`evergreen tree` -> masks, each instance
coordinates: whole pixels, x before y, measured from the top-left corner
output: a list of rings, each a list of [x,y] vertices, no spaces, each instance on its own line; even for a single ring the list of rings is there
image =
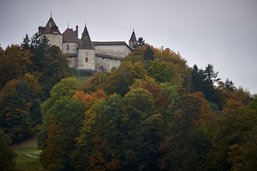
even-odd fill
[[[134,45],[134,48],[138,48],[144,46],[146,44],[144,39],[141,37],[139,37],[137,41]]]
[[[198,69],[197,65],[195,65],[193,66],[191,74],[192,74],[191,79],[192,83],[193,91],[199,91],[203,93],[205,97],[208,101],[217,105],[221,108],[221,105],[219,101],[219,93],[217,89],[216,88],[215,83],[216,83],[220,80],[218,77],[218,72],[215,72],[213,66],[209,64],[205,69],[206,70]]]
[[[154,58],[154,53],[152,47],[149,45],[147,45],[143,55],[144,57],[144,59],[149,60],[153,60]]]
[[[30,40],[28,35],[26,34],[25,38],[23,39],[23,43],[21,45],[22,49],[27,50],[29,50],[31,46],[30,44]]]

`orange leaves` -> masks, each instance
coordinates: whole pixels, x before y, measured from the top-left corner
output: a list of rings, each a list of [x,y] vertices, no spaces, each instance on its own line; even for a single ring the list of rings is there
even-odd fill
[[[80,101],[88,107],[95,103],[97,100],[106,98],[106,95],[104,91],[100,89],[99,88],[96,92],[92,93],[85,93],[82,91],[76,91],[74,95],[73,94],[73,98],[74,98]]]
[[[106,169],[109,170],[116,170],[120,167],[121,161],[117,159],[111,159],[111,161],[107,163],[106,164]]]

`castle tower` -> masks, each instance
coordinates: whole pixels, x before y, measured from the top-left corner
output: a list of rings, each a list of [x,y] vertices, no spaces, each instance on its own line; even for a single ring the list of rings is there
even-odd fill
[[[91,41],[86,25],[85,26],[84,31],[83,31],[79,46],[78,51],[78,63],[77,70],[80,71],[91,70],[91,71],[95,70],[95,49]]]
[[[63,39],[62,35],[59,30],[52,17],[53,16],[51,16],[47,23],[45,27],[41,26],[38,28],[38,32],[39,32],[41,39],[44,36],[46,36],[49,41],[49,45],[54,45],[58,46],[62,51],[62,45]]]
[[[133,49],[135,48],[135,44],[137,41],[136,36],[133,28],[133,31],[129,41],[129,46],[132,50]]]
[[[63,48],[62,52],[68,55],[69,59],[68,57],[69,63],[69,67],[75,69],[77,68],[77,51],[79,46],[79,40],[77,36],[78,30],[78,26],[76,26],[76,30],[74,32],[73,29],[68,28],[64,31],[62,35],[63,35]]]

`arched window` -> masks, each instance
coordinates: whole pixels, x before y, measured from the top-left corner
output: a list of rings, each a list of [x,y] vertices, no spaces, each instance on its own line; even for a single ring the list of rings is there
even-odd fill
[[[69,44],[67,44],[66,50],[69,50]]]
[[[85,60],[85,62],[88,62],[88,57],[86,57]]]

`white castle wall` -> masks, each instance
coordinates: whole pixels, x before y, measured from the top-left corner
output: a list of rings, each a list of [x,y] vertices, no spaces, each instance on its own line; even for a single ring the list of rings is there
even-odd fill
[[[63,43],[62,48],[63,53],[65,53],[66,55],[66,53],[70,54],[73,53],[77,53],[78,43]]]
[[[98,57],[96,57],[96,70],[100,70],[103,69],[107,71],[109,71],[112,69],[110,68],[117,67],[120,65],[121,61],[116,59],[117,60],[113,59]]]
[[[95,45],[95,48],[97,53],[109,55],[121,57],[125,57],[130,53],[130,49],[125,45]]]
[[[81,49],[79,49],[78,52],[78,61],[77,70],[95,70],[95,50]]]
[[[55,45],[58,46],[62,51],[63,44],[62,46],[63,39],[62,35],[54,34],[44,34],[47,38],[49,40],[48,44],[51,45]]]

